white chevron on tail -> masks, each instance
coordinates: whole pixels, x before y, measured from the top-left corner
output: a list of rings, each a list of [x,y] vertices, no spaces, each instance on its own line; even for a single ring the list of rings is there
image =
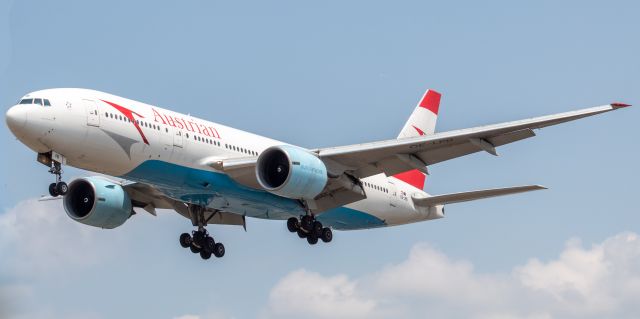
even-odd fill
[[[423,135],[430,135],[434,133],[436,124],[441,94],[433,90],[429,89],[425,93],[419,102],[403,128],[398,136],[398,139]]]

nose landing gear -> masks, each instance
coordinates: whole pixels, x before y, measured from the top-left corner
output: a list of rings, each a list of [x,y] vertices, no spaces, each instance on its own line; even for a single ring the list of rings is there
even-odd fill
[[[225,249],[224,245],[220,242],[216,243],[214,239],[204,227],[208,221],[204,218],[205,208],[201,206],[190,205],[189,210],[194,224],[198,226],[198,230],[193,230],[191,234],[187,233],[181,234],[179,238],[180,245],[184,248],[188,248],[195,254],[200,254],[200,257],[205,260],[209,259],[213,255],[218,258],[224,257]],[[214,215],[212,214],[209,218],[210,218]]]
[[[300,238],[306,238],[308,243],[311,245],[315,245],[320,238],[323,242],[327,243],[331,242],[333,237],[331,229],[327,227],[323,227],[322,223],[316,220],[314,216],[310,215],[303,215],[300,219],[292,217],[287,220],[287,227],[289,231],[297,233]]]
[[[49,193],[52,197],[63,196],[68,192],[68,185],[62,181],[62,169],[60,163],[52,160],[50,168],[49,173],[56,175],[56,182],[49,185]]]

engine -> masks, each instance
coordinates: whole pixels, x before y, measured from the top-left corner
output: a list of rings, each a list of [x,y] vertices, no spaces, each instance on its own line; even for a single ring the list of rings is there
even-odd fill
[[[121,186],[110,181],[99,177],[88,177],[74,180],[69,186],[68,192],[64,198],[64,208],[68,216],[74,220],[81,223],[92,226],[109,229],[115,228],[122,225],[132,214],[132,203],[128,194]]]
[[[298,147],[286,145],[271,147],[261,153],[257,161],[256,170],[256,175],[261,186],[268,191],[277,195],[284,197],[296,199],[311,199],[320,194],[328,182],[327,169],[323,162],[314,154],[304,149]]]

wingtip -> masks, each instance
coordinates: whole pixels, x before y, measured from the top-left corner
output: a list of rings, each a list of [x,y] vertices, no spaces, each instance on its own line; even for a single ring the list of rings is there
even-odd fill
[[[548,188],[542,185],[534,185],[534,187],[538,190],[544,190],[548,189]]]
[[[624,108],[632,106],[631,104],[622,103],[618,102],[615,102],[610,104],[613,109]]]

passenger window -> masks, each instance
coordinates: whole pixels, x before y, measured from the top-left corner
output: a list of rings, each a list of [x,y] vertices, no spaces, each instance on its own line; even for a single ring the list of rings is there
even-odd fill
[[[44,99],[44,106],[51,106],[50,101],[48,99]]]

